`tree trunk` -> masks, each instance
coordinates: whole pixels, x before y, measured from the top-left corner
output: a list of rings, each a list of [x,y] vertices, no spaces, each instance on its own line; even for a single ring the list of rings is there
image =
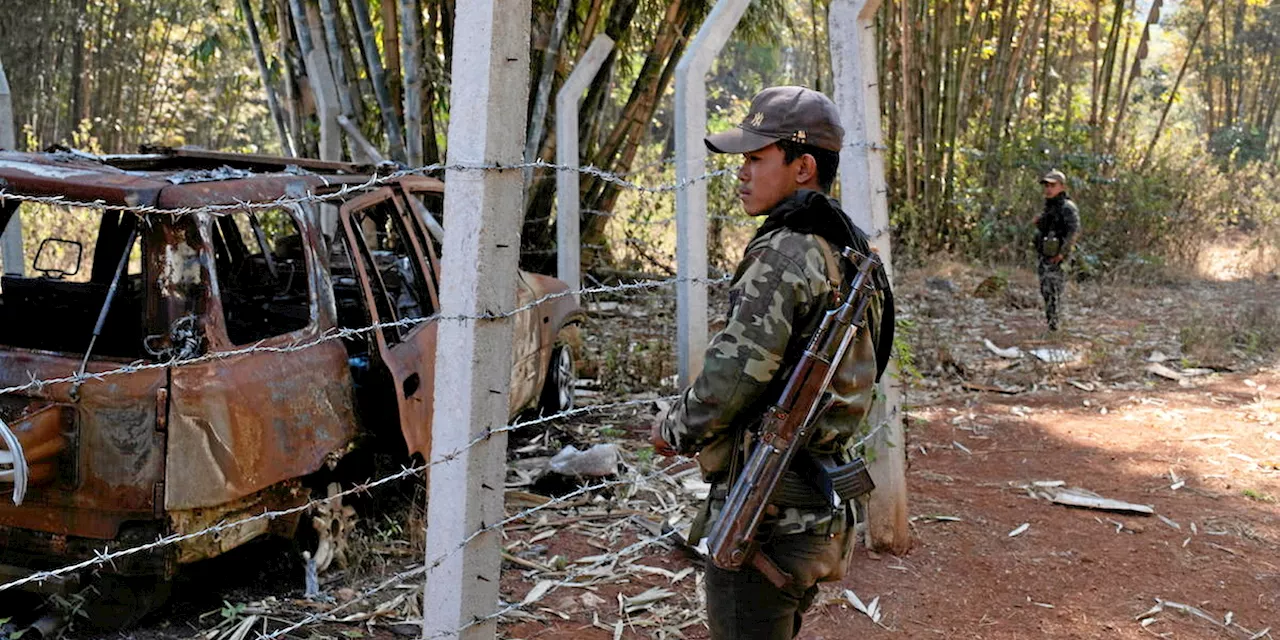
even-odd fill
[[[422,98],[422,76],[420,70],[422,58],[421,13],[417,0],[400,0],[402,36],[401,42],[405,84],[404,105],[407,162],[414,167],[423,165]],[[382,0],[387,4],[390,0]]]
[[[1143,156],[1140,166],[1140,171],[1146,168],[1165,125],[1168,114],[1176,99],[1179,88],[1187,70],[1197,43],[1208,21],[1215,0],[1205,0],[1204,14],[1201,20],[1188,43],[1187,54],[1181,65],[1168,99],[1165,104],[1151,140]]]
[[[382,49],[386,57],[385,64],[385,72],[388,89],[392,103],[395,109],[400,110],[403,104],[403,92],[402,69],[400,50],[400,31],[396,0],[381,0],[380,4],[383,28],[382,35]],[[403,121],[403,114],[398,112],[399,119]]]
[[[1119,135],[1122,128],[1132,86],[1140,74],[1141,66],[1147,55],[1151,26],[1159,22],[1162,0],[1153,0],[1146,23],[1141,34],[1130,72],[1122,90],[1116,116],[1108,146],[1108,154],[1116,155]]]
[[[524,154],[525,162],[537,161],[537,155],[545,131],[548,108],[560,45],[573,3],[572,0],[559,0],[550,34],[544,53],[535,92]],[[525,168],[524,175],[526,194],[533,175],[532,168]]]
[[[239,0],[241,11],[244,15],[251,44],[266,96],[268,107],[280,139],[282,151],[292,157],[297,157],[296,145],[286,129],[284,117],[273,86],[270,79],[270,74],[250,0]]]
[[[351,118],[355,115],[355,103],[351,95],[350,86],[348,81],[342,43],[338,36],[337,21],[337,13],[335,9],[334,0],[319,0],[320,10],[328,56],[336,86],[342,115]]]
[[[372,24],[369,16],[367,0],[351,0],[351,8],[360,37],[363,43],[368,75],[373,86],[375,96],[380,109],[391,156],[402,163],[406,159],[401,126],[395,105],[391,97],[381,59],[375,40]]]

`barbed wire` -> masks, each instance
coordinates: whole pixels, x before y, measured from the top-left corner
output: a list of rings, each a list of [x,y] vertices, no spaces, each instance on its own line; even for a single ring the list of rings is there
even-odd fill
[[[574,491],[481,528],[467,537],[457,546],[434,560],[397,574],[336,607],[320,613],[315,613],[300,621],[268,634],[260,636],[259,640],[271,640],[316,622],[325,621],[336,613],[391,587],[402,583],[409,578],[429,573],[450,557],[463,549],[479,536],[530,516],[539,511],[569,502],[588,493],[624,484],[635,484],[658,477],[689,461],[682,456],[676,456],[672,462],[638,478],[622,478],[586,485]],[[474,619],[455,631],[443,631],[426,637],[433,638],[450,636],[478,624],[482,624],[530,604],[524,601],[501,607],[493,613]],[[673,529],[656,537],[639,541],[621,550],[609,554],[612,559],[622,558],[638,549],[664,540],[677,534],[677,530]],[[549,589],[548,594],[561,586],[572,584],[576,578],[601,566],[597,563],[568,574]],[[851,448],[860,448],[891,423],[891,419],[885,419],[859,439]],[[650,399],[644,402],[675,399],[680,396]]]
[[[14,192],[7,188],[0,188],[0,200],[11,200],[56,206],[94,209],[132,213],[139,216],[163,216],[178,217],[202,213],[222,215],[288,207],[309,203],[321,203],[333,200],[343,200],[359,193],[391,184],[400,178],[452,171],[513,171],[527,169],[545,169],[557,172],[577,172],[632,191],[657,194],[683,190],[696,183],[734,174],[733,170],[725,169],[712,171],[677,182],[652,186],[641,185],[602,169],[592,166],[560,165],[539,160],[532,162],[505,165],[498,163],[482,164],[444,163],[399,170],[383,175],[375,174],[360,184],[341,184],[335,191],[328,193],[315,193],[310,191],[300,196],[283,196],[270,200],[247,201],[234,199],[230,202],[178,207],[162,207],[154,205],[129,205],[111,204],[103,200],[78,200],[62,196],[33,195]],[[312,174],[318,178],[327,181],[326,175]]]
[[[302,620],[268,634],[260,636],[260,640],[272,640],[310,624],[319,621],[370,597],[379,592],[402,582],[404,578],[424,573],[428,574],[453,555],[467,547],[475,538],[546,509],[568,503],[591,492],[626,484],[633,484],[658,477],[676,467],[687,463],[688,459],[680,458],[641,477],[622,478],[585,485],[573,491],[487,525],[481,527],[463,540],[460,544],[430,562],[393,576],[346,602],[327,611],[313,614]]]
[[[304,504],[283,509],[269,510],[237,520],[220,522],[197,531],[160,537],[155,541],[119,550],[95,552],[93,558],[55,569],[35,572],[27,576],[0,585],[1,591],[32,583],[36,583],[115,561],[121,558],[244,526],[259,521],[270,520],[302,512],[324,503],[358,493],[364,493],[388,483],[420,474],[435,466],[454,460],[471,448],[498,434],[590,413],[650,404],[656,401],[675,399],[676,395],[632,400],[600,405],[590,405],[524,421],[515,422],[496,429],[486,429],[462,447],[434,458],[427,463],[403,468],[399,471],[375,480],[369,481],[328,496],[311,500]]]
[[[688,282],[702,283],[712,285],[728,281],[729,275],[717,278],[684,278],[678,277],[585,288],[548,294],[508,311],[473,315],[465,314],[433,314],[429,316],[374,323],[358,328],[341,327],[328,329],[316,336],[286,345],[268,345],[266,340],[244,347],[183,358],[154,362],[139,361],[104,371],[77,373],[61,377],[38,379],[34,377],[26,383],[0,388],[0,396],[43,388],[50,385],[104,380],[110,377],[137,373],[145,371],[213,362],[255,353],[295,353],[337,340],[359,337],[377,330],[392,328],[409,328],[420,324],[441,321],[494,320],[511,317],[555,299],[578,295],[582,296],[653,289]]]

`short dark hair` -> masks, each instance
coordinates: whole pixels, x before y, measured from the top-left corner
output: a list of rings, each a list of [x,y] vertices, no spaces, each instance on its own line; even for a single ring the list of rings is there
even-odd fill
[[[779,140],[776,144],[783,151],[785,164],[790,164],[806,154],[813,156],[816,160],[819,187],[825,192],[830,191],[836,177],[839,165],[839,153],[810,145],[799,143],[789,140]]]

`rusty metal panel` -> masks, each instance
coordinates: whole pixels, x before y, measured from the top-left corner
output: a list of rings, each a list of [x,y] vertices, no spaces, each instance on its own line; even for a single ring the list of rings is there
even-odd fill
[[[118,169],[67,154],[36,154],[12,152],[0,152],[0,176],[9,191],[31,195],[64,196],[71,200],[101,200],[107,204],[130,205],[152,205],[165,183],[148,175],[127,173]]]
[[[147,370],[132,374],[88,381],[79,389],[79,402],[72,402],[69,384],[50,385],[32,393],[0,396],[0,405],[9,416],[33,413],[46,406],[75,407],[59,409],[70,413],[70,419],[62,421],[69,454],[59,455],[55,477],[49,483],[33,485],[21,507],[0,500],[0,526],[19,527],[55,534],[101,539],[113,539],[124,522],[154,518],[154,487],[164,476],[164,434],[156,430],[155,394],[166,385],[163,370]],[[0,350],[0,387],[26,383],[29,374],[41,379],[67,375],[79,365],[75,357],[21,350]],[[101,372],[127,364],[123,361],[95,360],[89,363],[88,372]]]
[[[330,453],[342,449],[351,441],[357,430],[352,381],[345,348],[339,340],[329,340],[292,352],[259,350],[172,369],[168,431],[168,473],[165,485],[165,507],[169,510],[192,510],[233,502],[278,482],[317,471]],[[335,324],[331,305],[318,292],[329,287],[317,253],[321,242],[318,231],[307,220],[294,217],[303,235],[311,296],[311,321],[306,328],[255,343],[260,349],[312,343]],[[209,258],[212,236],[211,218],[203,214],[198,217],[201,242],[200,280],[212,283],[207,289],[205,329],[211,351],[226,352],[238,349],[227,336],[217,282]]]

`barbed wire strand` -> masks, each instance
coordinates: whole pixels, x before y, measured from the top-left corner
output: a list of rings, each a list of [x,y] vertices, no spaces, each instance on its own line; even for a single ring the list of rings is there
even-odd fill
[[[429,573],[455,554],[467,547],[475,538],[546,509],[570,502],[590,492],[626,484],[632,484],[655,478],[676,467],[687,463],[688,459],[680,458],[641,477],[620,478],[586,485],[549,501],[522,511],[480,528],[467,537],[458,545],[430,562],[399,574],[350,600],[330,610],[313,614],[298,622],[265,635],[260,636],[260,640],[271,640],[323,619],[402,581],[401,575],[408,573],[410,577],[419,573]]]
[[[343,604],[324,612],[313,614],[298,622],[268,634],[260,636],[259,640],[271,640],[316,622],[326,621],[335,613],[364,600],[411,577],[429,573],[450,557],[463,549],[477,537],[487,532],[528,517],[538,511],[565,503],[589,492],[623,484],[634,484],[660,476],[689,461],[682,457],[676,457],[674,461],[644,476],[637,478],[622,478],[584,486],[575,491],[545,503],[515,514],[478,530],[463,540],[457,547],[441,556],[429,565],[425,563],[391,577]],[[507,605],[484,617],[473,620],[454,632],[438,632],[428,638],[446,637],[475,625],[487,622],[529,604],[523,602]],[[620,558],[634,551],[633,547],[643,547],[671,537],[678,532],[674,529],[657,537],[639,542],[609,555],[613,558]],[[864,435],[852,447],[860,448],[891,422],[887,418]],[[557,582],[548,592],[553,591],[560,586],[571,584],[573,579],[590,571],[594,567],[587,567]],[[679,396],[671,396],[663,399],[673,399]]]
[[[381,322],[357,328],[330,328],[316,336],[286,345],[267,345],[265,340],[246,347],[156,362],[137,362],[104,371],[88,371],[55,378],[38,379],[33,376],[26,383],[0,388],[0,396],[43,388],[50,385],[84,382],[89,380],[102,381],[109,377],[132,374],[144,371],[207,363],[255,353],[294,353],[336,340],[359,337],[380,329],[395,328],[407,328],[421,324],[439,321],[493,320],[511,317],[549,301],[568,296],[626,292],[659,288],[685,282],[698,282],[710,285],[728,282],[729,276],[717,278],[685,278],[677,277],[579,289],[547,294],[537,299],[508,311],[485,313],[476,315],[460,314],[449,315],[437,314],[419,318],[407,318],[395,321]]]
[[[162,207],[154,205],[127,205],[111,204],[103,200],[77,200],[63,196],[49,196],[18,193],[6,188],[0,189],[0,200],[11,200],[56,206],[95,209],[131,213],[141,216],[163,216],[178,217],[202,213],[216,215],[274,209],[310,203],[321,203],[333,200],[342,200],[363,192],[388,185],[400,178],[452,171],[499,171],[522,170],[527,168],[552,170],[558,172],[577,172],[626,189],[645,193],[660,194],[683,190],[696,183],[731,175],[735,172],[728,169],[715,170],[677,182],[650,187],[627,180],[613,173],[591,166],[561,165],[540,161],[508,165],[496,164],[436,164],[400,170],[384,175],[374,175],[361,184],[343,184],[330,194],[309,192],[300,196],[282,196],[273,200],[254,201],[234,200],[230,202],[178,207]],[[327,176],[312,174],[323,180]]]
[[[656,401],[673,399],[677,396],[638,399],[599,405],[591,405],[529,420],[512,423],[496,429],[487,429],[458,449],[434,458],[428,463],[403,468],[399,471],[375,480],[369,481],[327,497],[317,498],[297,506],[276,510],[270,510],[237,520],[220,522],[197,531],[160,537],[155,541],[120,550],[96,552],[93,558],[55,569],[35,572],[22,578],[0,585],[1,591],[32,583],[36,583],[97,566],[128,556],[183,542],[207,535],[238,528],[257,521],[274,519],[303,512],[315,506],[351,495],[366,492],[385,484],[422,473],[435,466],[454,460],[464,452],[495,435],[584,414],[650,404]]]

